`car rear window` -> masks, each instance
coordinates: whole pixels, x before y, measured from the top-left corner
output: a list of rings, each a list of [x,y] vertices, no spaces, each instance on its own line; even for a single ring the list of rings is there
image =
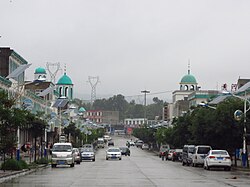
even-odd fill
[[[206,154],[212,149],[209,147],[198,147],[197,155],[198,154]]]
[[[215,155],[225,155],[229,154],[225,151],[212,151],[212,153],[210,154]]]

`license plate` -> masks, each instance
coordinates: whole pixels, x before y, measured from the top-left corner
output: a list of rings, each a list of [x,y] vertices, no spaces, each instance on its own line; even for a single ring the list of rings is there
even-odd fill
[[[223,160],[223,157],[217,157],[217,160]]]
[[[116,158],[116,156],[112,156],[111,158]]]
[[[60,165],[64,165],[65,163],[65,161],[58,161],[59,166]]]

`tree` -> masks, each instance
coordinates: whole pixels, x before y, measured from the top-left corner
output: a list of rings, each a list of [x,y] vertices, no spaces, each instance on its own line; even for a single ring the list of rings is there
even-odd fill
[[[1,153],[2,151],[5,157],[5,153],[10,153],[13,157],[13,153],[17,145],[17,130],[19,126],[21,128],[24,127],[27,121],[25,117],[25,111],[21,109],[15,108],[15,104],[14,100],[9,98],[7,92],[3,91],[0,91],[0,138],[0,147]]]

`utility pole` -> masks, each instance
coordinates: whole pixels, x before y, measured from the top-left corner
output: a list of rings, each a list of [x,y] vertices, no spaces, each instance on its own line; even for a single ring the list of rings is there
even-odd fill
[[[140,92],[143,93],[144,93],[144,122],[146,125],[146,94],[151,92],[147,90],[143,90],[143,91]]]

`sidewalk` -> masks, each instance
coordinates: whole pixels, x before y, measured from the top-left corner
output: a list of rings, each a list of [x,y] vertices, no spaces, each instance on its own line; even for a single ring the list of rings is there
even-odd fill
[[[13,179],[17,177],[23,176],[31,173],[43,168],[48,167],[50,166],[48,165],[38,165],[36,168],[32,169],[24,169],[19,171],[15,171],[5,170],[7,171],[0,170],[0,184],[6,181]]]

